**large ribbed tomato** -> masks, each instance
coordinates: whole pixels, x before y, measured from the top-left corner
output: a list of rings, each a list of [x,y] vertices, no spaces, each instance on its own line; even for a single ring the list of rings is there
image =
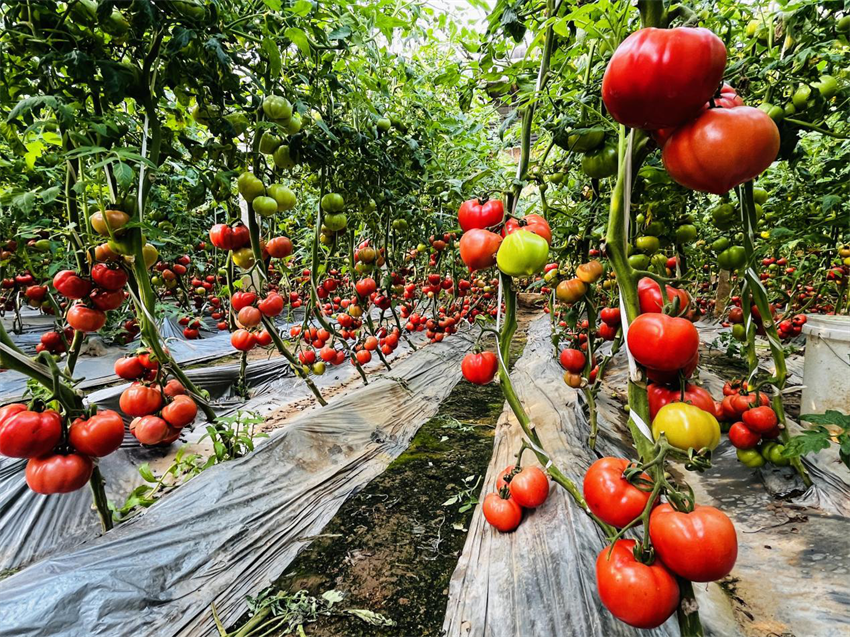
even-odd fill
[[[633,33],[620,44],[610,61],[603,77],[602,96],[606,107],[614,119],[628,127],[651,130],[677,126],[694,116],[712,96],[720,83],[726,63],[726,50],[722,41],[708,29],[681,27],[672,29],[645,28]]]
[[[19,458],[31,458],[43,455],[51,451],[59,441],[62,435],[62,416],[54,410],[47,410],[40,412],[27,410],[26,404],[14,403],[3,407],[0,411],[0,454],[10,457]]]
[[[551,244],[552,238],[551,228],[545,218],[536,214],[529,214],[521,218],[511,218],[506,221],[503,231],[502,236],[505,236],[519,229],[523,228],[532,232],[546,239],[547,243]]]
[[[627,340],[629,350],[636,361],[645,367],[665,371],[674,371],[685,367],[699,350],[699,335],[693,324],[687,319],[652,313],[639,315],[629,326]]]
[[[592,513],[604,522],[616,527],[623,527],[642,514],[650,496],[649,492],[641,490],[622,476],[630,462],[622,458],[604,457],[593,463],[585,475],[583,483],[583,491],[586,502]],[[645,480],[650,481],[648,474],[642,472],[641,477]]]
[[[125,430],[123,420],[119,414],[112,410],[104,410],[87,419],[78,418],[74,421],[69,430],[69,443],[79,452],[89,456],[100,457],[106,456],[118,449],[123,441]]]
[[[667,299],[665,300],[661,291],[660,284],[648,277],[644,277],[638,281],[638,294],[641,313],[661,313],[666,302],[673,303],[674,299],[678,297],[679,301],[679,313],[684,312],[690,303],[690,298],[688,292],[669,285],[665,285]]]
[[[498,358],[493,352],[487,351],[477,353],[468,353],[462,361],[461,368],[463,376],[469,381],[475,384],[482,385],[489,383],[494,377],[498,369]]]
[[[703,111],[713,107],[727,108],[731,108],[744,105],[744,103],[733,87],[724,82],[719,91],[715,93],[711,100],[704,105],[702,109]],[[674,131],[675,127],[655,130],[651,135],[661,149]]]
[[[459,243],[460,256],[471,272],[492,267],[496,262],[496,254],[502,241],[502,237],[495,233],[482,229],[475,228],[463,233]]]
[[[91,476],[93,469],[93,462],[88,456],[75,453],[65,455],[57,454],[28,459],[25,473],[26,481],[30,489],[38,493],[47,495],[61,493],[69,493],[77,490],[85,486]]]
[[[458,213],[458,220],[461,227],[464,232],[471,230],[475,228],[484,229],[490,228],[496,226],[502,222],[504,217],[504,210],[503,203],[499,200],[486,200],[472,199],[464,202],[460,207]]]
[[[736,561],[738,549],[735,527],[727,515],[714,507],[696,505],[692,512],[678,512],[667,502],[655,508],[650,517],[649,532],[657,556],[670,570],[686,579],[697,582],[707,582],[721,579],[730,573]]]
[[[780,141],[779,131],[773,120],[761,110],[746,106],[732,108],[715,108],[704,111],[694,119],[678,128],[663,146],[662,161],[670,176],[678,183],[692,190],[722,194],[762,173],[777,157]]]
[[[632,626],[648,629],[660,626],[671,616],[678,606],[679,598],[679,588],[675,578],[659,559],[649,566],[636,560],[634,553],[635,540],[616,540],[613,548],[606,547],[599,553],[596,563],[597,586],[600,598],[607,609],[618,619]]]
[[[715,411],[715,403],[710,393],[703,388],[689,383],[685,385],[684,398],[679,388],[669,388],[661,384],[649,383],[647,387],[647,392],[650,414],[650,418],[654,419],[659,410],[666,404],[677,402],[689,403],[713,415]]]
[[[95,332],[101,329],[105,325],[106,319],[106,315],[102,310],[91,308],[81,304],[76,304],[68,310],[66,317],[68,324],[76,330],[83,332]]]
[[[119,405],[122,411],[131,416],[143,416],[154,413],[159,410],[162,404],[162,395],[161,390],[136,382],[122,392],[119,401]]]

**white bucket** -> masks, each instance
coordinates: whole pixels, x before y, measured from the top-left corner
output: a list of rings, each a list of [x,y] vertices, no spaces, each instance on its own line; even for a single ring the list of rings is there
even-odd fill
[[[807,315],[807,323],[802,326],[802,332],[807,335],[804,364],[803,385],[800,414],[822,413],[828,410],[836,410],[850,415],[850,316]]]

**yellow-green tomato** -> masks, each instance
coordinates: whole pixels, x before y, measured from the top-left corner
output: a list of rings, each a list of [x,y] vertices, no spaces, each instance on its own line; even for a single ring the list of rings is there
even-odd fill
[[[276,201],[278,211],[287,211],[293,209],[296,203],[296,197],[294,192],[287,187],[280,184],[273,184],[268,189],[268,195]]]
[[[766,461],[762,456],[757,449],[738,449],[736,453],[738,460],[746,466],[750,468],[758,468],[765,465]]]
[[[262,217],[268,217],[274,215],[278,210],[278,204],[276,200],[269,196],[259,196],[253,199],[252,206],[253,210]]]
[[[546,239],[530,231],[521,229],[506,236],[502,242],[497,253],[497,264],[500,270],[507,275],[517,277],[533,275],[541,271],[547,263],[549,251],[549,245]]]
[[[693,405],[685,403],[670,403],[660,409],[652,423],[652,434],[657,440],[663,432],[672,446],[684,450],[691,448],[699,450],[705,447],[712,450],[720,443],[720,429],[719,424],[715,416]]]
[[[246,270],[251,268],[255,263],[254,255],[252,249],[249,247],[245,247],[234,251],[231,254],[233,262],[239,267]]]

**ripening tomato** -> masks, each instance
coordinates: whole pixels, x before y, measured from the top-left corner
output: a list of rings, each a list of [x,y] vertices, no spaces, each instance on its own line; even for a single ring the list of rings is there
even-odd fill
[[[519,229],[526,229],[545,239],[551,246],[552,236],[551,228],[545,218],[536,214],[528,214],[519,219],[512,217],[506,221],[502,234],[503,237],[514,232]]]
[[[76,453],[71,453],[66,455],[56,454],[29,459],[25,470],[26,482],[32,491],[46,495],[72,492],[84,487],[90,478],[94,467],[93,462],[88,456]]]
[[[134,380],[140,378],[145,374],[146,370],[137,356],[129,356],[116,359],[114,366],[114,372],[121,378],[127,380]]]
[[[459,224],[464,232],[477,228],[480,229],[487,229],[498,225],[503,222],[504,214],[504,210],[503,203],[499,200],[488,200],[472,199],[464,202],[460,207],[458,213]]]
[[[643,277],[638,283],[638,294],[641,313],[661,313],[665,302],[663,298],[660,286],[657,282],[648,277]],[[667,285],[666,288],[667,302],[673,303],[677,296],[679,300],[678,307],[679,314],[683,312],[688,308],[690,302],[690,297],[686,291]]]
[[[756,434],[763,435],[770,432],[775,429],[778,423],[777,415],[770,406],[762,405],[745,410],[742,414],[742,419],[747,428]]]
[[[462,235],[459,244],[460,256],[471,272],[488,268],[496,264],[496,255],[503,240],[498,234],[483,229],[473,228]]]
[[[677,512],[668,502],[655,507],[650,517],[649,532],[657,557],[672,571],[685,579],[697,582],[710,582],[723,578],[731,572],[737,558],[738,546],[735,528],[731,520],[721,511],[715,507],[696,505],[692,512]]]
[[[238,311],[237,318],[238,323],[247,328],[258,326],[262,319],[262,313],[257,307],[251,306],[247,306]]]
[[[680,590],[675,578],[669,570],[658,560],[649,565],[637,561],[634,554],[635,540],[620,539],[615,542],[613,548],[607,546],[599,553],[596,563],[597,586],[602,603],[618,619],[634,627],[648,629],[660,626],[675,612],[679,602]]]
[[[506,498],[500,493],[493,492],[487,495],[484,500],[482,506],[482,511],[487,522],[501,532],[510,532],[516,529],[521,521],[522,515],[522,508],[508,492]]]
[[[712,450],[716,448],[720,440],[720,429],[719,424],[713,413],[705,411],[696,406],[684,403],[671,403],[661,407],[652,422],[652,434],[657,440],[663,432],[672,446],[684,450],[691,448],[699,450],[705,447]]]
[[[630,464],[628,460],[620,458],[604,457],[593,463],[585,475],[583,483],[583,491],[586,502],[592,513],[604,522],[620,529],[642,514],[651,494],[640,489],[623,477],[624,472]],[[648,482],[651,478],[645,473],[641,473],[641,477]]]
[[[690,403],[711,414],[715,414],[715,405],[711,394],[703,388],[689,383],[685,385],[684,398],[679,388],[669,388],[657,383],[648,383],[647,392],[651,419],[654,419],[658,412],[664,405],[676,402]]]
[[[72,306],[68,311],[66,317],[68,324],[76,330],[83,332],[95,332],[101,329],[106,323],[106,314],[102,311],[98,309],[94,309],[78,303]]]
[[[746,450],[755,448],[761,440],[761,435],[752,431],[742,422],[736,422],[729,428],[728,436],[731,443],[735,448]]]
[[[583,297],[587,290],[587,286],[579,277],[562,281],[557,285],[555,292],[556,298],[562,302],[569,304],[575,303]]]
[[[548,496],[550,487],[547,476],[540,468],[533,466],[523,466],[517,474],[511,475],[514,470],[514,465],[509,465],[498,476],[496,488],[500,493],[502,488],[507,486],[513,499],[523,508],[535,508],[543,504]]]
[[[102,457],[110,454],[119,448],[124,439],[125,428],[122,416],[113,410],[104,410],[87,419],[78,418],[73,422],[69,430],[69,441],[72,447],[82,454],[95,457]]]
[[[53,281],[54,288],[61,294],[67,298],[77,300],[82,299],[88,296],[92,289],[92,283],[89,281],[80,277],[77,273],[72,270],[64,270],[59,272],[54,276]]]
[[[576,269],[576,276],[584,283],[588,285],[594,283],[600,279],[604,273],[604,269],[601,263],[595,259],[579,265]]]
[[[257,345],[256,338],[254,334],[244,329],[237,329],[231,336],[231,345],[236,349],[240,351],[249,351]]]
[[[274,258],[285,258],[292,254],[293,249],[293,245],[290,239],[284,236],[276,237],[269,240],[266,246],[269,255]]]
[[[97,263],[92,267],[91,274],[92,278],[96,284],[105,290],[112,292],[122,289],[128,283],[128,275],[126,271],[119,267],[112,267],[105,263]]]
[[[719,108],[706,110],[693,120],[678,128],[664,145],[662,152],[662,161],[667,171],[676,182],[692,190],[707,192],[720,195],[745,182],[757,177],[775,160],[779,151],[780,138],[777,126],[768,115],[759,109],[745,106],[727,109]]]
[[[574,349],[568,348],[561,351],[559,355],[559,362],[564,369],[572,373],[577,374],[581,373],[584,369],[586,364],[586,356],[582,351]]]
[[[284,300],[278,293],[272,292],[264,299],[258,303],[258,309],[264,316],[271,317],[277,316],[283,311],[284,305]]]
[[[0,455],[15,458],[34,458],[50,452],[59,442],[62,436],[62,417],[57,411],[47,409],[41,412],[27,410],[26,404],[14,403],[0,408]]]
[[[162,404],[162,395],[161,390],[136,382],[122,392],[119,401],[119,405],[122,411],[131,416],[143,416],[154,413],[159,410]]]
[[[189,395],[176,395],[162,410],[161,414],[163,419],[173,428],[179,429],[193,422],[197,414],[198,409],[194,400]]]
[[[166,421],[158,416],[150,415],[136,418],[130,423],[130,431],[142,445],[156,445],[161,443],[174,434]]]
[[[602,95],[606,108],[615,120],[629,127],[649,130],[679,126],[694,116],[714,94],[722,78],[726,62],[726,49],[722,41],[712,32],[704,28],[679,27],[671,29],[645,28],[634,32],[620,44],[608,64],[602,81]]]
[[[685,368],[699,350],[699,335],[693,324],[687,319],[652,313],[639,315],[629,326],[627,342],[630,351],[636,361],[645,367],[663,371],[672,371]]]
[[[500,270],[507,275],[515,277],[530,276],[541,271],[548,261],[549,245],[545,239],[527,230],[519,229],[504,238],[497,254],[497,263]]]
[[[488,351],[477,353],[471,352],[466,355],[462,361],[461,368],[464,378],[473,383],[479,385],[483,385],[492,381],[498,370],[498,358],[495,353]]]

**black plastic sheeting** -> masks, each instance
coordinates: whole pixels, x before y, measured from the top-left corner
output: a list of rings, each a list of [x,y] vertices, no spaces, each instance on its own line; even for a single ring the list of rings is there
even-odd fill
[[[704,474],[686,473],[700,503],[721,507],[736,523],[740,557],[731,575],[720,582],[695,585],[705,634],[724,637],[752,635],[788,635],[822,637],[850,634],[850,519],[833,508],[818,509],[810,506],[828,495],[830,503],[848,498],[839,473],[812,471],[816,486],[796,499],[780,499],[779,494],[798,493],[802,484],[789,469],[750,470],[737,462],[734,450],[725,438],[713,456],[714,467]],[[595,582],[595,558],[606,542],[598,529],[559,486],[553,485],[549,500],[540,508],[529,512],[515,533],[501,535],[485,522],[479,508],[475,512],[462,556],[452,577],[444,630],[447,637],[510,637],[679,635],[675,617],[654,631],[636,630],[614,619],[598,599]],[[597,399],[599,426],[596,454],[587,447],[589,428],[578,393],[565,385],[553,353],[548,320],[544,317],[531,324],[525,352],[512,371],[513,383],[555,464],[581,488],[584,472],[598,456],[634,457],[622,402],[628,373],[624,354],[616,356]],[[494,489],[497,472],[513,462],[522,432],[507,406],[497,428],[494,453],[481,496]],[[700,381],[717,396],[724,380],[703,368]],[[526,462],[534,460],[526,451]]]
[[[323,528],[346,499],[377,475],[406,448],[418,428],[432,416],[460,378],[460,360],[473,343],[464,333],[420,350],[369,383],[332,400],[327,407],[300,416],[246,457],[208,469],[138,517],[105,535],[60,557],[44,560],[0,582],[0,636],[78,637],[82,635],[215,635],[209,604],[214,601],[225,623],[235,621],[244,611],[244,595],[257,593],[279,575],[316,533]]]

